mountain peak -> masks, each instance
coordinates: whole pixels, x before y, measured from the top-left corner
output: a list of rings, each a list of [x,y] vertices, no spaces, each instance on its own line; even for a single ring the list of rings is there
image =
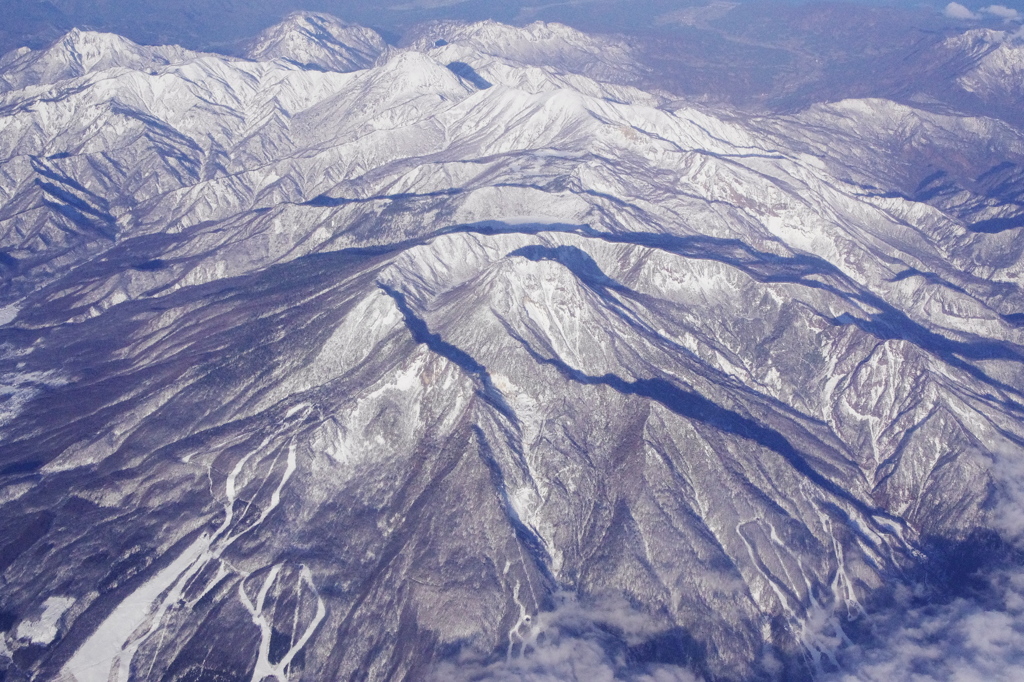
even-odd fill
[[[50,84],[113,68],[142,69],[187,61],[197,54],[178,46],[143,46],[119,35],[85,30],[76,27],[72,29],[47,48],[39,50],[22,49],[11,53],[0,60],[0,89],[15,89],[29,85],[39,85]]]
[[[333,15],[304,11],[298,11],[287,15],[283,21],[261,32],[246,48],[243,56],[256,61],[268,61],[274,59],[283,59],[303,65],[331,71],[349,72],[371,67],[387,47],[382,37],[371,29],[342,21]]]
[[[624,40],[603,36],[591,36],[563,24],[538,21],[521,27],[488,20],[477,22],[442,21],[425,24],[413,31],[408,42],[411,49],[429,52],[443,62],[465,62],[477,68],[484,68],[482,75],[489,80],[501,81],[499,74],[487,72],[486,65],[497,58],[515,67],[536,67],[548,71],[555,70],[583,75],[605,82],[632,82],[639,70],[633,50]]]
[[[142,47],[119,35],[81,29],[76,27],[72,29],[54,44],[51,50],[65,50],[75,53],[85,69],[100,61],[105,57],[109,57],[126,51],[133,52]]]

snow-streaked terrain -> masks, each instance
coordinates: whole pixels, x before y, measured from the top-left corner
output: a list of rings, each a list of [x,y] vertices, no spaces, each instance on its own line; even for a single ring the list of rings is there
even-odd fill
[[[653,679],[799,679],[832,673],[865,639],[863,623],[910,588],[945,590],[959,575],[942,567],[956,554],[1012,552],[1015,462],[1024,454],[1024,193],[1024,133],[1007,118],[878,98],[848,99],[775,115],[718,110],[638,87],[649,67],[630,43],[554,25],[424,24],[394,48],[371,31],[318,14],[296,14],[252,41],[246,59],[135,45],[119,37],[76,30],[45,51],[21,51],[0,59],[0,480],[1,662],[11,679],[120,680],[518,679],[541,674]],[[991,58],[962,87],[1004,98]]]
[[[252,40],[245,50],[246,57],[259,61],[282,59],[304,66],[342,72],[353,71],[369,67],[388,49],[381,36],[371,29],[356,25],[347,24],[330,15],[305,12],[293,12],[282,23],[269,28]]]

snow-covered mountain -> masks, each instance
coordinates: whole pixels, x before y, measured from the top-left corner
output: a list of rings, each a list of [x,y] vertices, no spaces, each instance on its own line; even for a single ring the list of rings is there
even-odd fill
[[[975,29],[945,41],[943,46],[952,53],[971,57],[971,63],[957,79],[957,84],[964,90],[977,96],[987,104],[999,103],[1020,107],[1024,102],[1024,29],[1017,32]]]
[[[1010,552],[1020,502],[1012,475],[1024,444],[1024,202],[1020,190],[1024,132],[1005,120],[875,98],[844,100],[775,116],[716,110],[636,87],[649,67],[630,43],[553,25],[427,24],[391,49],[371,33],[323,15],[297,14],[260,35],[245,60],[139,45],[78,31],[45,52],[6,56],[0,73],[12,89],[0,95],[0,369],[4,397],[0,442],[0,664],[10,679],[114,680],[285,679],[803,679],[835,670],[849,653],[869,644],[873,614],[959,588],[954,558],[984,552],[993,563]]]
[[[195,58],[197,54],[176,46],[156,47],[139,46],[118,35],[85,31],[74,29],[47,49],[34,51],[27,48],[20,48],[0,58],[0,91],[17,90],[31,86],[45,86],[93,73],[98,73],[117,68],[140,70],[185,62]]]
[[[286,59],[301,65],[318,67],[324,70],[346,72],[363,69],[373,65],[387,47],[382,37],[373,30],[361,26],[348,24],[330,15],[306,12],[296,12],[291,14],[281,23],[265,30],[246,47],[245,56],[254,60]]]

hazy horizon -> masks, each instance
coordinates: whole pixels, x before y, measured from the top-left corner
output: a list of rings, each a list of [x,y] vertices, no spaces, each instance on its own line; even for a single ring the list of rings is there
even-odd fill
[[[489,19],[519,25],[538,20],[564,23],[584,30],[602,32],[669,32],[679,29],[746,21],[761,16],[778,21],[794,7],[821,6],[839,11],[850,20],[882,12],[891,20],[930,29],[975,24],[999,25],[1022,13],[1019,3],[963,2],[948,12],[949,3],[936,0],[847,0],[843,2],[792,0],[655,0],[640,4],[618,0],[573,0],[540,4],[535,0],[511,2],[488,0],[395,0],[385,5],[343,0],[266,0],[244,3],[233,0],[155,0],[143,7],[120,0],[69,0],[57,3],[1,1],[6,23],[0,31],[0,50],[5,51],[23,45],[38,49],[73,27],[118,33],[143,44],[175,43],[194,49],[230,51],[234,44],[275,23],[292,11],[303,10],[328,13],[350,22],[374,28],[390,42],[397,42],[407,28],[425,21],[450,19],[472,21]]]

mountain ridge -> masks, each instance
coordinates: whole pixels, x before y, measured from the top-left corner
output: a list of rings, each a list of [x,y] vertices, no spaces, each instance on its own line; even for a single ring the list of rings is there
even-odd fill
[[[281,23],[269,28],[254,39],[245,49],[244,56],[259,62],[274,58],[283,58],[304,66],[313,66],[327,70],[345,72],[369,68],[386,51],[387,46],[382,37],[371,29],[346,23],[330,15],[308,12],[292,12]]]
[[[81,680],[222,677],[425,679],[601,674],[628,679],[808,679],[841,672],[878,603],[917,587],[908,577],[1007,529],[1009,468],[1020,453],[1024,374],[1021,203],[1014,187],[1024,155],[1024,131],[1004,120],[872,98],[823,103],[789,114],[756,115],[689,102],[636,84],[646,66],[630,45],[543,23],[519,28],[491,24],[430,24],[353,72],[310,67],[271,48],[256,61],[205,54],[168,64],[106,62],[66,78],[0,93],[2,301],[14,310],[0,330],[5,415],[0,442],[4,580],[0,609],[10,621],[0,654],[9,674]],[[293,34],[294,17],[263,37]],[[600,51],[596,69],[579,56]]]

